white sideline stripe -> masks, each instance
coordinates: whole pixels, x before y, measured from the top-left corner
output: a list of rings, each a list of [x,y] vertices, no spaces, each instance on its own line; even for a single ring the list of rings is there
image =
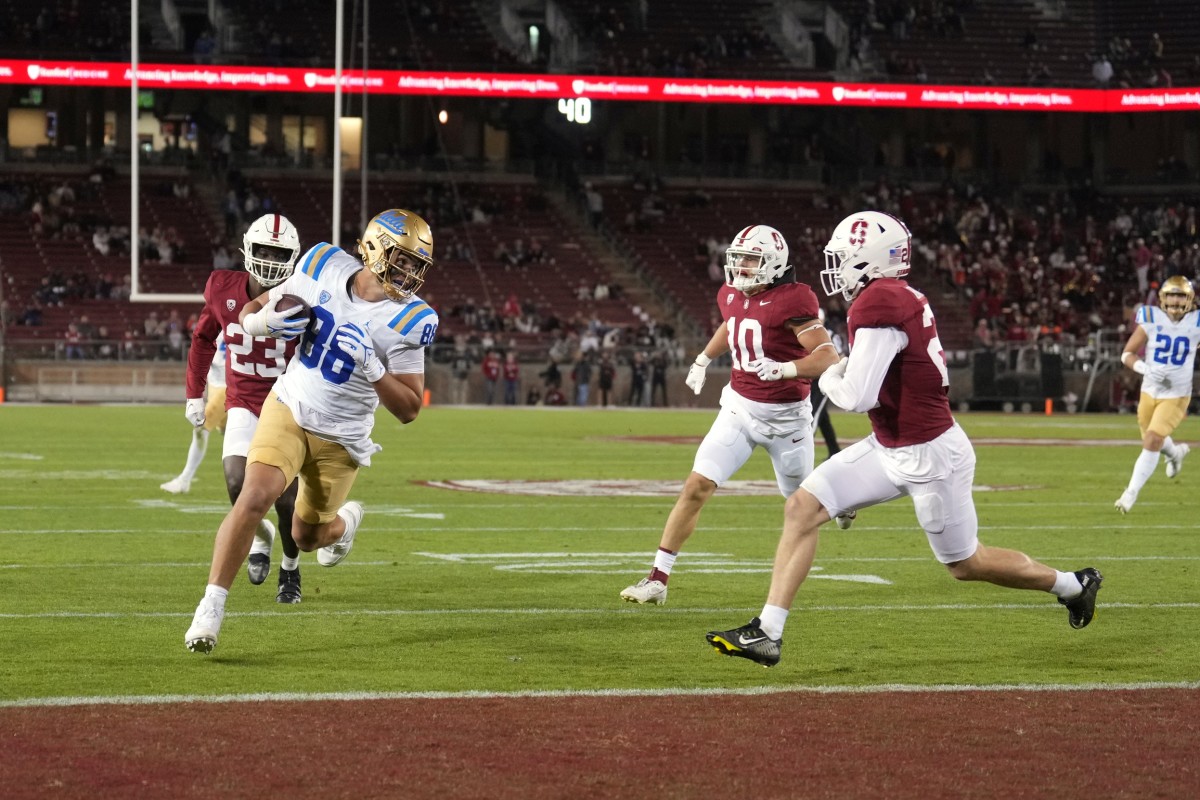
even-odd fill
[[[371,534],[436,533],[630,533],[660,532],[661,524],[629,527],[517,526],[461,527],[457,526],[372,528]],[[1171,524],[1145,525],[1129,519],[1115,518],[1111,523],[1096,525],[1033,525],[1029,524],[1007,525],[980,525],[979,530],[983,532],[1015,531],[1026,532],[1065,531],[1079,532],[1094,531],[1111,532],[1115,529],[1136,528],[1141,531],[1161,530],[1165,531],[1194,530],[1195,524]],[[128,528],[117,529],[55,528],[15,530],[0,530],[0,535],[107,534],[152,535],[159,538],[164,534],[214,534],[214,527],[192,529],[178,528],[169,531]],[[854,535],[865,532],[920,532],[915,524],[907,521],[890,526],[864,525],[859,522],[854,525]],[[722,532],[777,532],[779,525],[767,526],[718,526]],[[1149,506],[1155,503],[1138,503]]]
[[[861,686],[839,686],[835,685],[725,688],[687,688],[495,691],[477,690],[453,691],[304,693],[294,692],[209,695],[127,695],[80,697],[47,697],[0,701],[0,708],[39,708],[108,705],[217,704],[260,702],[323,702],[401,700],[582,698],[692,697],[701,696],[770,696],[794,694],[846,695],[925,693],[1093,692],[1140,691],[1167,689],[1200,690],[1200,682],[1133,682],[1127,683],[1042,684],[989,684],[979,685],[957,684],[884,684]]]
[[[194,568],[211,566],[209,561],[201,562],[102,562],[58,564],[50,563],[0,563],[0,569],[76,569],[99,568],[109,569],[136,568]],[[1113,562],[1200,561],[1200,556],[1170,556],[1148,555],[1110,556],[1090,554],[1085,556],[1062,555],[1050,556],[1034,555],[1035,560],[1050,562],[1084,561]],[[933,563],[930,556],[912,557],[817,557],[814,564],[831,563]],[[703,567],[723,564],[738,565],[761,563],[769,566],[773,561],[768,558],[730,562],[694,562],[693,559],[715,558],[726,554],[687,553],[687,562],[678,572],[703,572]],[[348,561],[346,566],[390,566],[398,563],[394,560]],[[455,558],[447,558],[448,554],[414,553],[411,555],[432,556],[451,565],[462,560],[463,554],[453,554]],[[648,552],[640,551],[636,553],[616,554],[611,555],[626,556],[640,563],[648,558]],[[476,561],[500,555],[480,553],[469,556]],[[629,569],[598,572],[597,574],[627,574]],[[555,557],[553,553],[527,554],[546,558]],[[555,569],[549,563],[544,569]],[[597,554],[574,554],[591,556]]]
[[[138,568],[186,568],[209,567],[212,562],[143,562],[135,563],[105,562],[58,564],[48,563],[18,563],[0,564],[0,569],[76,569],[99,568],[107,569]],[[395,564],[394,559],[384,561],[357,561],[345,562],[356,566],[391,566]]]
[[[514,615],[541,616],[602,615],[626,615],[640,613],[638,608],[481,608],[459,609],[376,609],[332,610],[286,610],[227,612],[225,618],[268,618],[362,616]],[[793,613],[818,612],[879,612],[1016,610],[1059,611],[1061,606],[1050,603],[1005,603],[1001,604],[887,604],[810,606],[794,608]],[[88,612],[58,611],[27,613],[0,613],[0,619],[110,619],[191,618],[194,612]],[[682,608],[658,609],[650,613],[661,615],[720,614],[757,611],[760,607],[723,607],[719,608]],[[1160,603],[1117,603],[1102,603],[1103,609],[1200,609],[1200,602]]]

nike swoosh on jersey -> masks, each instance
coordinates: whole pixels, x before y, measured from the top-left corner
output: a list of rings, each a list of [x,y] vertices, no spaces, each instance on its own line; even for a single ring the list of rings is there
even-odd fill
[[[760,300],[760,306],[764,306],[769,304],[774,301],[764,301]]]

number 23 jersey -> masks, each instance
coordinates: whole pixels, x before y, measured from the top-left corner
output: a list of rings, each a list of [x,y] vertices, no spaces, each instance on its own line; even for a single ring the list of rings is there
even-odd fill
[[[1200,310],[1189,311],[1176,323],[1159,307],[1144,306],[1137,311],[1136,322],[1147,334],[1144,360],[1151,371],[1143,378],[1141,391],[1157,399],[1162,398],[1190,397],[1193,392],[1193,372],[1197,349],[1200,344]]]
[[[351,287],[355,275],[363,268],[362,261],[337,247],[323,242],[303,256],[292,276],[269,291],[272,301],[285,294],[295,294],[312,306],[314,317],[284,375],[276,383],[275,392],[290,409],[299,426],[321,438],[343,444],[358,464],[368,467],[371,455],[381,449],[369,439],[379,401],[377,393],[350,356],[339,349],[334,339],[338,326],[352,322],[366,331],[376,354],[391,374],[420,374],[424,372],[424,348],[434,340],[438,324],[437,312],[415,295],[404,303],[386,299],[370,303],[353,294]]]
[[[251,299],[248,293],[248,274],[243,271],[217,270],[210,274],[204,291],[205,303],[193,332],[193,343],[189,351],[186,384],[186,398],[197,398],[203,395],[206,382],[212,384],[210,364],[216,367],[218,351],[217,338],[223,338],[226,348],[221,371],[224,377],[222,384],[226,386],[226,408],[244,407],[257,417],[274,381],[282,374],[295,349],[295,342],[263,337],[254,337],[245,332],[238,320],[241,309]]]

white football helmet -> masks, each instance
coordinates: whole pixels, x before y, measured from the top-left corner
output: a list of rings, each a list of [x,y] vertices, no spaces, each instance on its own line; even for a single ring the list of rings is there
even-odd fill
[[[890,214],[874,211],[863,211],[848,216],[838,224],[824,250],[825,267],[821,274],[822,287],[827,295],[832,296],[840,292],[847,301],[852,300],[868,282],[877,278],[901,278],[909,273],[911,265],[911,233],[903,222]]]
[[[266,289],[285,281],[292,274],[301,251],[300,242],[296,228],[287,218],[279,214],[267,214],[254,221],[244,234],[242,251],[245,268]]]
[[[770,286],[789,270],[789,250],[785,239],[776,229],[761,225],[752,225],[741,230],[733,239],[726,251],[725,275],[727,286],[743,291],[762,286]]]
[[[419,291],[433,262],[433,239],[430,227],[422,217],[413,212],[401,209],[390,209],[375,216],[368,224],[358,244],[360,256],[364,264],[376,277],[388,298],[398,302],[405,302]]]

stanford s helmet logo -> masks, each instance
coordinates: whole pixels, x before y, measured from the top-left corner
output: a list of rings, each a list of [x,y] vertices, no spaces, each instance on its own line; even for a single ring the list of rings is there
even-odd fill
[[[857,219],[851,226],[850,235],[848,241],[851,246],[860,246],[865,244],[869,225],[867,221],[862,219]]]

